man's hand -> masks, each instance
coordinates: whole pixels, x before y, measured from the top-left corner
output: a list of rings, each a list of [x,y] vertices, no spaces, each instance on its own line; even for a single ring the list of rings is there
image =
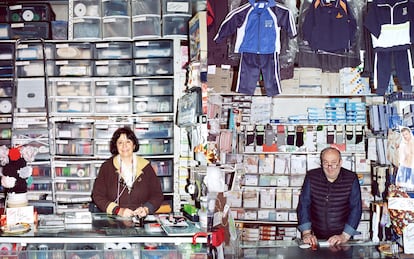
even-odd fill
[[[350,235],[344,232],[342,234],[338,235],[331,236],[327,241],[328,242],[330,246],[336,246],[344,244],[350,239]]]
[[[312,248],[316,248],[317,246],[317,239],[315,235],[313,235],[311,231],[304,231],[302,234],[302,241],[307,244],[311,245]]]

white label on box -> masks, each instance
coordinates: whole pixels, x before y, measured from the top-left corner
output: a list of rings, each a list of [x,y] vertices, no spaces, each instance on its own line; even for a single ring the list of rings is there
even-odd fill
[[[186,2],[167,2],[167,12],[175,12],[188,13],[189,11],[189,4]]]

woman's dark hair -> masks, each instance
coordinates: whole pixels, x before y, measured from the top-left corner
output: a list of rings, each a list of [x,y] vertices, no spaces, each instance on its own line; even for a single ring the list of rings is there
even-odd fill
[[[116,155],[118,154],[117,143],[117,141],[121,135],[121,134],[125,134],[127,138],[128,139],[132,141],[134,145],[134,150],[132,151],[136,152],[140,149],[139,148],[138,140],[135,134],[130,127],[121,127],[123,128],[119,128],[114,132],[110,141],[110,150],[111,154]]]

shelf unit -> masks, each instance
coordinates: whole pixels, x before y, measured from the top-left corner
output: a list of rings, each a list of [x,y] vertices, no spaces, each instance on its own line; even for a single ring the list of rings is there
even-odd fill
[[[140,141],[139,155],[149,159],[159,175],[166,200],[172,207],[173,211],[180,211],[180,199],[176,190],[178,185],[174,170],[176,159],[174,149],[178,145],[176,136],[179,132],[175,123],[175,112],[177,99],[180,93],[182,74],[181,47],[186,43],[179,39],[153,39],[149,40],[128,40],[109,43],[105,41],[86,42],[82,41],[57,41],[53,40],[39,41],[10,41],[9,45],[16,48],[10,55],[16,55],[16,67],[13,71],[17,75],[1,81],[4,94],[1,98],[18,106],[5,116],[4,129],[5,143],[9,139],[12,145],[34,145],[40,149],[34,163],[34,183],[29,188],[29,199],[43,204],[48,203],[47,211],[63,212],[72,209],[87,209],[83,204],[90,201],[90,192],[100,164],[109,156],[109,140],[115,130],[121,126],[130,126],[136,133]],[[25,92],[41,98],[33,103],[31,99],[21,99]],[[110,62],[128,61],[126,68]],[[107,73],[115,68],[125,73]],[[111,53],[105,61],[102,55]],[[15,81],[17,86],[16,94],[13,86]],[[69,170],[69,175],[60,172]],[[8,131],[12,135],[6,137]],[[130,58],[122,59],[126,55]]]
[[[210,133],[209,139],[220,139],[220,163],[235,166],[235,174],[230,184],[231,188],[225,195],[233,213],[236,224],[243,229],[243,241],[250,241],[291,239],[297,236],[297,220],[296,209],[301,188],[306,172],[311,169],[319,167],[319,153],[325,146],[334,145],[342,150],[343,166],[357,173],[360,180],[364,206],[360,227],[364,234],[355,238],[369,239],[371,180],[370,165],[366,157],[365,145],[367,125],[367,107],[370,97],[358,95],[337,95],[333,96],[313,95],[281,95],[272,99],[262,96],[249,96],[228,93],[209,95],[210,107],[215,107],[215,112],[209,120],[215,134]],[[314,113],[320,109],[324,111],[323,116]],[[348,112],[345,105],[351,107]]]

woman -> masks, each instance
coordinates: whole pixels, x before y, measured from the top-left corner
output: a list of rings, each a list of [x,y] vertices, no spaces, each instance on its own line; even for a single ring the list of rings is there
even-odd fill
[[[164,198],[163,195],[160,182],[149,161],[133,153],[139,150],[138,141],[133,131],[127,127],[116,129],[110,141],[110,150],[112,157],[106,160],[101,166],[92,191],[92,197],[93,201],[100,210],[110,214],[118,215],[124,217],[131,217],[133,216],[144,217],[149,214],[153,214],[160,206]]]

